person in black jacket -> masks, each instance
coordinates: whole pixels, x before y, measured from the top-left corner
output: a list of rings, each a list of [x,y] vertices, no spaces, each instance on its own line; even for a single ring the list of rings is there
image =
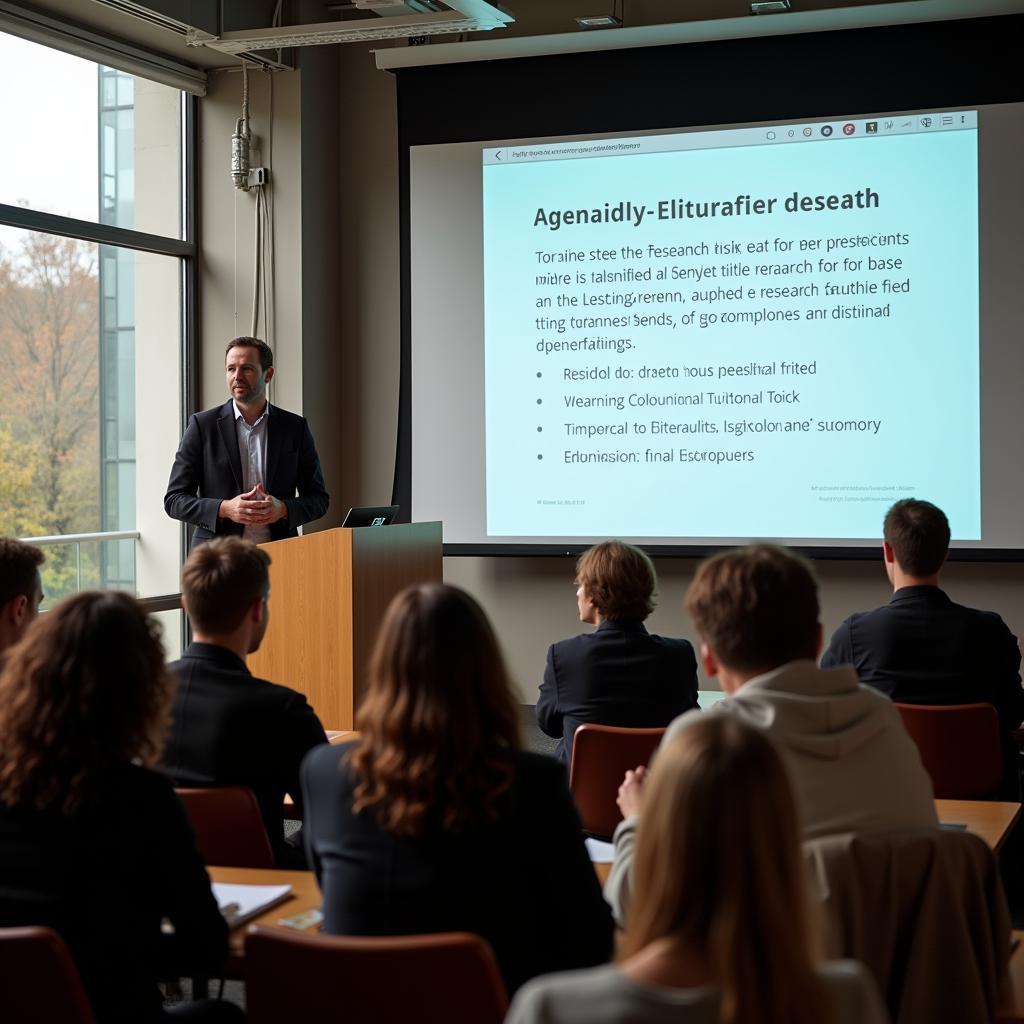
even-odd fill
[[[192,548],[215,536],[238,535],[257,543],[297,536],[297,527],[324,516],[330,504],[312,434],[305,418],[269,404],[265,388],[275,374],[272,349],[260,339],[242,336],[229,342],[225,352],[226,379],[231,398],[222,405],[190,416],[173,464],[164,501],[166,514],[195,528]]]
[[[884,565],[894,591],[889,603],[872,611],[850,615],[835,632],[821,660],[822,668],[849,663],[856,669],[861,682],[885,693],[897,702],[930,705],[989,702],[998,714],[1005,769],[1004,796],[1017,801],[1016,750],[1011,734],[1024,718],[1024,693],[1019,672],[1021,656],[1017,640],[997,613],[957,605],[939,587],[939,575],[948,553],[951,530],[944,512],[926,500],[906,499],[896,502],[885,516],[883,545]]]
[[[596,630],[551,645],[536,707],[537,724],[546,735],[560,738],[555,753],[564,763],[570,763],[574,733],[583,722],[635,728],[667,726],[677,715],[697,706],[697,669],[694,649],[688,641],[649,634],[643,623],[653,609],[658,581],[651,561],[644,551],[614,539],[591,548],[580,557],[576,571],[577,599],[580,621],[597,626]]]
[[[165,669],[158,628],[133,598],[120,592],[86,592],[65,600],[33,626],[23,642],[11,650],[0,675],[0,927],[38,925],[54,928],[70,949],[99,1024],[144,1024],[182,1017],[213,1022],[242,1020],[241,1010],[231,1004],[205,1001],[164,1011],[157,981],[186,974],[218,976],[227,955],[227,928],[214,899],[184,811],[167,781],[150,768],[160,753],[174,680]],[[173,934],[161,928],[165,918],[173,924]]]
[[[497,641],[483,612],[470,596],[453,586],[427,584],[407,588],[393,599],[382,624],[371,661],[368,690],[356,718],[361,737],[349,745],[313,750],[303,765],[307,849],[323,895],[324,930],[334,934],[389,935],[453,931],[473,931],[491,944],[509,991],[540,973],[606,962],[612,951],[613,923],[584,844],[581,825],[560,767],[551,759],[519,750],[518,715]]]
[[[179,683],[172,707],[172,726],[161,768],[178,787],[243,786],[253,790],[259,803],[277,864],[281,868],[306,868],[300,832],[284,837],[282,810],[285,793],[292,795],[298,817],[303,816],[299,772],[303,757],[313,747],[328,742],[322,724],[302,693],[252,676],[243,659],[259,648],[268,620],[270,555],[254,544],[236,537],[219,538],[194,549],[182,568],[182,602],[193,626],[193,639],[180,659],[169,666]]]

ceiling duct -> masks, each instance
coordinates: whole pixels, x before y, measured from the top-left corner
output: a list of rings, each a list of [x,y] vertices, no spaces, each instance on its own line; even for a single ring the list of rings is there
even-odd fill
[[[228,54],[247,54],[253,51],[433,35],[486,31],[502,27],[514,21],[514,17],[485,0],[355,0],[347,6],[353,11],[364,12],[366,16],[351,20],[225,32],[217,36],[194,28],[185,36],[189,45],[206,47]]]

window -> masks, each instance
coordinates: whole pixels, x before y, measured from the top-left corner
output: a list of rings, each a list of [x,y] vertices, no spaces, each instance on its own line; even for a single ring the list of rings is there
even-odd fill
[[[186,322],[181,315],[196,248],[184,229],[183,123],[190,126],[192,98],[171,88],[0,32],[0,89],[17,100],[0,107],[0,132],[7,158],[0,162],[0,359],[9,372],[0,411],[0,533],[41,540],[48,555],[43,578],[48,603],[84,587],[115,587],[147,596],[176,592],[182,531],[162,513],[163,488],[181,427]]]

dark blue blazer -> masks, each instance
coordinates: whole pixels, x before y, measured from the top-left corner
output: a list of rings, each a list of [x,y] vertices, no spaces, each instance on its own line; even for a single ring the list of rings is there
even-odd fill
[[[871,611],[851,615],[836,630],[821,660],[822,666],[853,665],[861,682],[888,694],[894,701],[917,704],[990,703],[995,706],[1004,733],[1016,728],[1024,717],[1024,694],[1019,673],[1021,658],[1016,639],[998,614],[957,605],[940,589],[933,586],[908,586],[895,591],[889,603]]]
[[[1012,732],[1024,719],[1024,694],[1019,673],[1021,657],[1016,639],[998,614],[957,605],[938,587],[925,585],[899,588],[887,604],[868,612],[853,614],[836,630],[821,660],[822,667],[846,664],[853,665],[862,683],[876,688],[900,703],[937,705],[967,703],[991,703],[999,718],[1004,777],[1000,798],[1019,800],[1018,755]]]
[[[677,715],[697,706],[697,667],[693,647],[688,641],[649,634],[641,621],[604,621],[592,632],[558,642],[549,647],[545,671],[536,707],[538,725],[547,735],[560,738],[556,756],[568,763],[571,757],[573,736],[579,724],[592,723],[636,728],[667,726]]]
[[[167,515],[195,527],[192,546],[216,536],[241,535],[245,527],[228,519],[218,519],[220,503],[243,492],[243,480],[232,399],[223,405],[194,414],[190,418],[173,463],[164,503]],[[329,507],[329,499],[312,435],[304,418],[271,405],[267,430],[266,474],[265,491],[285,502],[289,515],[270,526],[271,541],[297,536],[296,527],[323,517]]]
[[[496,819],[478,822],[456,834],[434,823],[419,837],[397,836],[381,827],[373,810],[353,811],[354,778],[346,759],[354,744],[317,748],[306,757],[302,770],[307,850],[323,896],[324,930],[330,934],[383,936],[466,930],[482,936],[491,945],[510,993],[534,975],[606,963],[613,951],[613,921],[584,844],[581,824],[560,766],[549,757],[523,752],[510,753],[514,772],[512,788],[495,803]]]

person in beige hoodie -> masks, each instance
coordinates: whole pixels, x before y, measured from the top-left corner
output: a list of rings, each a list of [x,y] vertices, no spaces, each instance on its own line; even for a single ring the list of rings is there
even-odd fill
[[[677,718],[666,732],[665,743],[706,714],[728,714],[765,732],[781,753],[795,792],[805,839],[838,833],[875,829],[938,826],[930,780],[891,700],[859,682],[852,667],[820,669],[816,663],[822,644],[817,584],[809,562],[781,547],[759,544],[720,553],[700,565],[686,596],[686,606],[701,639],[700,655],[706,675],[718,678],[727,696],[706,712],[690,711]],[[621,924],[628,908],[637,815],[646,769],[627,772],[618,796],[624,818],[614,834],[615,858],[604,893]]]

